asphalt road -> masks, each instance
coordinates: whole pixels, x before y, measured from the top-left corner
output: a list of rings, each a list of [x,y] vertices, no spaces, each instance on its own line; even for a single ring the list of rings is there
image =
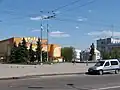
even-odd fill
[[[68,76],[60,77],[62,76],[48,77],[40,77],[29,79],[13,80],[1,80],[0,83],[0,90],[120,90],[120,73],[119,75],[111,74],[108,74],[100,76],[98,75],[80,75]]]

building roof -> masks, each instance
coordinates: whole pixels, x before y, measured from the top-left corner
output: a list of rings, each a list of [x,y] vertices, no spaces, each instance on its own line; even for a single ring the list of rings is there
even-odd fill
[[[12,37],[7,39],[1,40],[0,39],[0,44],[2,42],[11,41],[9,40],[14,40],[14,37]]]

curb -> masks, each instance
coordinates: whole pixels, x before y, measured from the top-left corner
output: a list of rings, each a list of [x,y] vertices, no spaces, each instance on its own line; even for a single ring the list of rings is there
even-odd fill
[[[0,80],[6,80],[19,79],[32,78],[36,77],[47,76],[45,77],[49,76],[53,76],[64,75],[78,75],[85,74],[85,72],[80,72],[82,73],[64,73],[56,74],[58,73],[54,74],[47,74],[35,75],[28,75],[24,76],[12,77],[0,78]]]

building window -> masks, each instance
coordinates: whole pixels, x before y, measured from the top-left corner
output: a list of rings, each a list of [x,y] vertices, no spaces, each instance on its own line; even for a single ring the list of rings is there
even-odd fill
[[[104,42],[101,42],[101,44],[104,44]]]

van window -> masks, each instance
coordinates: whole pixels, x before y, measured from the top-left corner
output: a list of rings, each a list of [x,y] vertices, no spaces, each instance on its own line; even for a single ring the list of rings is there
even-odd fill
[[[116,61],[111,61],[111,65],[118,65],[118,62]]]
[[[105,66],[109,66],[109,62],[107,62],[106,61]]]
[[[103,66],[104,62],[105,61],[100,61],[96,63],[95,66],[100,67],[98,66]]]

